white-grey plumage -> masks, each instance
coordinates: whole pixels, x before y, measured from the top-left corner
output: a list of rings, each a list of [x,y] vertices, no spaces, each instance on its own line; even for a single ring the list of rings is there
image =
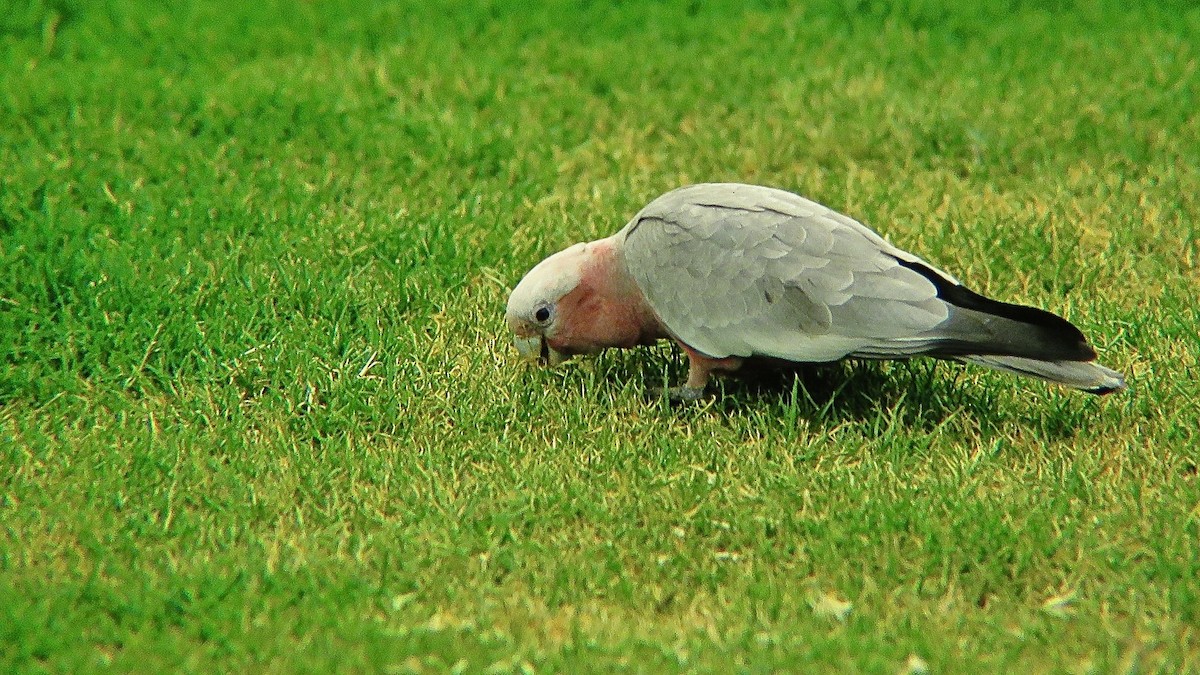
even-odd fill
[[[1040,309],[992,301],[965,288],[954,277],[895,247],[858,221],[790,192],[761,186],[718,183],[682,187],[653,200],[613,237],[575,246],[542,262],[523,279],[510,297],[508,319],[522,345],[554,360],[608,346],[631,346],[670,336],[686,349],[692,364],[684,394],[695,397],[712,371],[736,368],[745,357],[767,357],[798,362],[828,362],[847,357],[900,358],[923,355],[969,361],[1102,394],[1124,386],[1123,376],[1094,362],[1095,353],[1075,325]]]

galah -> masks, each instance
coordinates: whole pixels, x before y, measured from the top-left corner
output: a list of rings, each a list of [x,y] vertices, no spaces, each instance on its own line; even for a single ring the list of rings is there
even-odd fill
[[[572,246],[545,259],[526,274],[509,297],[506,316],[520,354],[554,366],[575,355],[674,340],[690,360],[686,383],[669,391],[674,399],[700,399],[712,373],[736,370],[747,359],[759,357],[792,362],[833,362],[844,358],[895,359],[923,356],[962,361],[1041,379],[1101,395],[1125,387],[1123,375],[1096,363],[1096,353],[1079,329],[1065,319],[1041,309],[991,300],[968,289],[951,275],[894,246],[855,219],[785,190],[745,184],[713,183],[678,188],[653,200],[614,236]]]

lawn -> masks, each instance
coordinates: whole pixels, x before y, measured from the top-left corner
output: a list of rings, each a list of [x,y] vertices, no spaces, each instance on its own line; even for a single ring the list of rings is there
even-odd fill
[[[1200,10],[1193,3],[876,1],[600,3],[310,1],[0,0],[0,671],[505,672],[587,671],[1200,672],[1200,403],[1197,289],[1200,284]],[[603,354],[544,371],[518,361],[502,319],[508,291],[532,264],[568,244],[611,234],[652,197],[684,183],[729,179],[787,187],[852,215],[991,296],[1051,308],[1078,324],[1132,388],[1101,398],[975,368],[928,361],[846,364],[816,371],[723,381],[711,401],[677,407],[646,397],[647,389],[683,377],[685,359],[669,346]]]

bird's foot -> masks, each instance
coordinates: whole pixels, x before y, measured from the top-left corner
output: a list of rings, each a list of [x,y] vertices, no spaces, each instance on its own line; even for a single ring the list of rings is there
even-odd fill
[[[667,398],[669,402],[678,404],[685,403],[690,403],[698,401],[705,397],[705,387],[692,387],[685,385],[667,388],[657,387],[651,387],[646,391],[651,398],[658,398],[663,397]]]

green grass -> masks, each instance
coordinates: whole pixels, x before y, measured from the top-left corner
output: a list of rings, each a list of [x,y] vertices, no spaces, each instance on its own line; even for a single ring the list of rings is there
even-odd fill
[[[0,0],[0,671],[556,671],[905,670],[922,658],[932,672],[1171,672],[1200,670],[1200,409],[1198,317],[1200,185],[1200,11],[1190,2],[1152,4],[895,1],[589,3],[263,2]],[[859,364],[757,382],[727,381],[715,402],[676,409],[644,399],[646,387],[683,376],[683,358],[668,346],[583,359],[551,373],[519,364],[501,319],[507,291],[532,264],[569,243],[612,233],[653,196],[686,182],[752,181],[793,189],[856,216],[990,295],[1059,310],[1081,326],[1133,389],[1102,399],[946,363]]]

